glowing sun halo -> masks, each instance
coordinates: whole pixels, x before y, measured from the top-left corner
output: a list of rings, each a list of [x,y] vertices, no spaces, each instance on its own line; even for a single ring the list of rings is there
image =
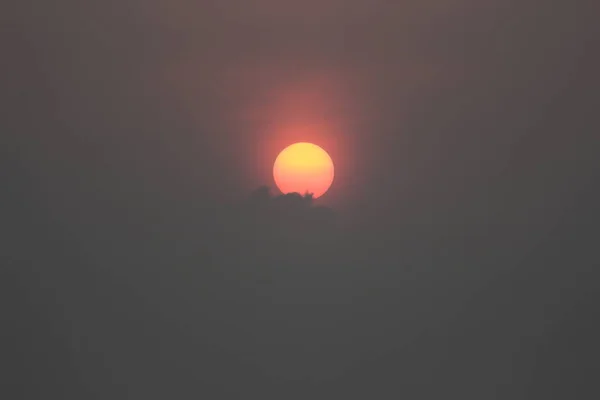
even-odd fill
[[[320,197],[328,190],[332,183],[334,178],[334,166],[332,160],[326,151],[320,147],[310,143],[301,142],[290,145],[280,152],[274,163],[273,170],[273,174],[276,185],[282,193],[286,193],[297,192],[301,194],[307,193],[312,193],[314,198]]]

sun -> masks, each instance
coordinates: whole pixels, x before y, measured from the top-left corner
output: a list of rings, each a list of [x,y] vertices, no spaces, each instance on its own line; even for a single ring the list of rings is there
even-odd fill
[[[334,167],[332,159],[327,152],[320,147],[311,143],[301,142],[290,145],[280,152],[275,161],[273,168],[273,174],[275,182],[280,191],[284,194],[294,192],[302,194],[307,192],[312,194],[315,199],[325,194],[332,184],[334,177]]]

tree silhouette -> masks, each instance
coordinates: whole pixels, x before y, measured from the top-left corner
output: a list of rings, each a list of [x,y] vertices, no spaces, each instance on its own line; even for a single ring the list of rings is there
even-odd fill
[[[269,186],[260,186],[251,193],[236,219],[241,227],[231,230],[254,236],[252,240],[260,240],[260,236],[270,237],[275,236],[286,237],[290,236],[307,239],[316,236],[324,231],[329,231],[334,225],[335,220],[333,210],[327,207],[314,205],[314,197],[312,193],[306,192],[302,195],[296,192],[272,196]]]

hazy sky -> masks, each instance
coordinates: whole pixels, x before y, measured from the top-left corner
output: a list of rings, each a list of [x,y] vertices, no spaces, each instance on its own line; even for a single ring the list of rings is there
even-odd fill
[[[594,2],[571,2],[556,6],[534,1],[469,0],[402,2],[374,1],[126,1],[87,4],[65,1],[34,5],[20,4],[14,13],[3,14],[14,54],[8,65],[12,131],[24,132],[19,139],[32,163],[44,162],[45,174],[72,163],[95,170],[100,179],[143,179],[156,190],[184,196],[210,192],[222,198],[239,195],[260,184],[272,185],[271,166],[278,151],[295,140],[311,140],[327,148],[336,163],[336,182],[329,195],[329,204],[354,203],[419,204],[434,197],[445,199],[499,179],[499,184],[540,181],[546,172],[532,170],[534,164],[551,163],[556,184],[574,184],[571,159],[589,163],[591,155],[578,141],[587,127],[576,125],[593,117],[586,98],[592,95],[593,48],[597,41]],[[112,168],[120,177],[107,176]]]
[[[521,308],[518,302],[481,309],[474,300],[458,320],[455,340],[469,347],[463,335],[474,315],[489,315],[493,328],[481,328],[484,335],[523,323],[532,338],[544,324],[542,308],[561,302],[562,291],[596,293],[589,256],[595,255],[599,168],[598,78],[599,8],[597,1],[473,0],[301,0],[116,0],[98,1],[19,1],[0,8],[2,103],[0,144],[7,185],[1,200],[7,247],[15,253],[16,295],[39,299],[52,298],[52,285],[44,286],[39,274],[74,291],[61,298],[73,309],[97,280],[120,293],[120,280],[101,271],[107,266],[133,275],[176,263],[136,235],[145,228],[166,248],[176,241],[158,227],[167,219],[192,224],[215,207],[242,199],[261,184],[273,186],[271,168],[278,151],[295,141],[311,141],[328,150],[337,168],[334,184],[319,202],[332,208],[377,247],[413,246],[430,274],[420,285],[475,294],[488,305],[498,304],[507,286],[524,305],[518,321],[507,316]],[[381,258],[378,271],[357,276],[374,286],[388,284],[389,292],[375,290],[355,325],[372,324],[384,332],[390,318],[366,311],[410,306],[391,289],[406,276],[387,268],[394,263]],[[59,316],[63,304],[31,300],[20,313],[38,312],[41,337],[47,303]],[[424,365],[450,348],[442,338],[424,352],[412,354],[414,363]],[[481,349],[506,353],[482,340],[471,354],[474,365],[485,360]],[[558,337],[571,326],[581,327],[586,318],[564,317]],[[483,382],[472,398],[482,398],[484,390],[497,384],[492,373]],[[173,272],[163,279],[185,286],[189,283]],[[113,307],[100,295],[98,314]],[[476,286],[499,275],[504,283]],[[137,377],[143,389],[154,372]],[[61,325],[70,346],[68,317]],[[509,358],[503,358],[502,371],[512,371]],[[509,332],[518,344],[521,332],[516,328]],[[163,307],[160,297],[147,310]],[[384,350],[367,358],[387,357]],[[358,376],[370,373],[357,365]],[[579,298],[567,304],[589,304]],[[367,256],[357,266],[371,265]],[[50,239],[64,242],[64,251]],[[423,301],[446,301],[416,296]],[[391,373],[382,366],[377,374]]]
[[[127,1],[87,3],[64,1],[38,4],[20,3],[1,16],[8,43],[5,98],[6,139],[15,204],[26,208],[30,201],[57,221],[84,221],[140,212],[187,215],[219,203],[237,201],[261,184],[273,186],[271,167],[278,152],[293,141],[311,141],[327,149],[336,164],[336,179],[321,203],[340,211],[346,219],[363,221],[391,240],[396,225],[458,226],[474,235],[493,227],[498,239],[543,234],[575,216],[581,202],[592,205],[597,168],[598,117],[594,107],[598,92],[598,62],[593,50],[598,45],[597,4],[583,1],[552,5],[536,1],[467,0],[390,2],[380,1]],[[29,193],[25,203],[19,193]]]

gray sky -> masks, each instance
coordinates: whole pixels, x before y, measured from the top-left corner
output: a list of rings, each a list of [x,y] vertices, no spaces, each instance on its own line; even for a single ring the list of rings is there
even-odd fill
[[[175,315],[165,334],[180,356],[195,366],[188,345],[197,341],[174,332],[196,318],[194,304],[220,316],[220,308],[193,296],[216,296],[230,312],[229,292],[245,300],[243,273],[218,286],[223,293],[190,289],[205,282],[182,278],[189,272],[203,275],[204,269],[175,270],[185,257],[168,253],[189,228],[188,246],[195,250],[203,244],[194,234],[196,218],[217,206],[243,199],[258,185],[272,185],[271,168],[278,151],[294,141],[311,141],[327,149],[336,164],[335,184],[319,202],[332,208],[359,233],[357,241],[340,245],[364,249],[363,258],[335,271],[361,295],[359,307],[346,307],[339,315],[365,348],[347,343],[331,349],[321,371],[357,356],[349,381],[368,376],[393,380],[387,349],[396,345],[395,335],[414,335],[416,342],[407,347],[405,371],[414,397],[426,386],[434,399],[441,395],[425,381],[432,374],[441,379],[440,390],[449,391],[464,371],[474,381],[466,398],[486,399],[499,376],[518,374],[523,384],[533,369],[537,396],[567,398],[573,393],[549,390],[547,383],[566,379],[577,387],[579,375],[532,367],[557,364],[553,351],[538,350],[557,342],[565,358],[589,323],[576,312],[591,311],[595,282],[598,188],[599,7],[597,1],[471,0],[319,0],[226,0],[19,1],[0,8],[3,83],[0,145],[8,161],[2,221],[19,282],[11,289],[28,302],[16,316],[39,312],[38,329],[24,329],[24,346],[38,366],[55,329],[63,329],[65,346],[73,346],[71,323],[103,344],[115,370],[143,398],[159,395],[147,384],[164,371],[176,382],[196,383],[193,367],[175,373],[154,363],[136,333],[163,306]],[[394,268],[404,250],[418,261],[419,268]],[[274,374],[283,354],[275,350],[261,359]],[[262,316],[277,315],[279,303],[260,299]],[[119,304],[133,311],[138,319],[112,314]],[[400,308],[416,319],[412,325],[393,317]],[[40,332],[40,352],[27,341],[29,332]],[[86,369],[84,375],[94,383],[106,372]],[[430,337],[419,331],[422,321],[440,323],[429,330]],[[312,272],[299,271],[273,278],[286,281]],[[517,389],[506,398],[538,398]],[[547,314],[557,327],[544,337]],[[213,360],[237,360],[238,355],[214,355]],[[462,369],[454,369],[454,358],[466,359]],[[328,343],[342,328],[329,327]],[[255,371],[238,375],[252,384]],[[242,323],[251,314],[234,310]],[[167,383],[160,398],[173,397]],[[359,337],[371,325],[375,336]],[[80,317],[69,320],[61,307]],[[309,277],[297,283],[312,289]],[[50,281],[65,290],[56,294]],[[246,341],[233,340],[243,351]],[[84,352],[91,366],[97,359]],[[134,297],[146,290],[144,302]],[[514,349],[525,343],[523,355]]]
[[[10,83],[17,98],[10,106],[32,126],[28,133],[48,142],[47,153],[66,152],[62,158],[96,156],[124,163],[160,186],[160,176],[185,186],[209,187],[223,196],[246,191],[260,184],[272,184],[270,169],[277,151],[293,140],[312,139],[331,152],[337,167],[337,180],[329,196],[334,205],[343,200],[383,196],[398,199],[414,196],[423,188],[477,174],[486,180],[510,163],[510,158],[525,151],[519,144],[535,136],[539,144],[529,159],[553,157],[580,133],[547,121],[563,118],[565,125],[587,118],[586,110],[574,105],[590,92],[585,75],[590,72],[596,30],[592,17],[597,8],[592,2],[566,3],[556,6],[533,1],[474,1],[470,0],[401,2],[373,1],[214,1],[128,1],[87,4],[65,1],[18,7],[15,18],[4,16],[17,56],[9,62]],[[34,119],[26,116],[35,106],[41,110]],[[26,129],[18,121],[15,129]]]

